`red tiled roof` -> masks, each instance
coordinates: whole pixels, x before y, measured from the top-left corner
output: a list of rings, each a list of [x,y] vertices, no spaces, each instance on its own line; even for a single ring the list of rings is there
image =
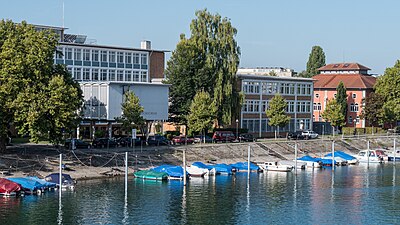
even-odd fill
[[[354,88],[363,88],[361,89],[373,88],[374,85],[376,81],[376,77],[374,77],[369,75],[357,74],[320,74],[313,77],[311,78],[315,79],[314,84],[314,88],[335,88],[339,85],[340,81],[342,81],[347,89]]]
[[[369,70],[371,69],[367,67],[357,63],[332,63],[334,64],[329,64],[318,69],[320,71],[328,71],[345,70]]]

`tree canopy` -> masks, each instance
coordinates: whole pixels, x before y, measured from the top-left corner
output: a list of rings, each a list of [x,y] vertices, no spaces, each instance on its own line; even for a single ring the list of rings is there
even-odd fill
[[[326,65],[325,62],[325,54],[323,50],[320,46],[313,46],[307,63],[306,73],[302,74],[299,74],[299,76],[312,77],[319,73],[317,69],[321,67]]]
[[[342,106],[335,100],[337,99],[332,99],[327,102],[326,108],[322,114],[322,116],[326,121],[330,122],[332,126],[336,127],[340,127],[345,125],[345,118],[342,112]]]
[[[363,100],[363,108],[362,112],[361,117],[362,118],[366,120],[373,125],[379,124],[383,124],[384,120],[384,111],[383,104],[384,106],[384,101],[383,97],[379,94],[373,92]]]
[[[188,125],[191,132],[202,132],[211,129],[215,121],[215,108],[212,103],[212,99],[208,93],[204,91],[199,91],[195,96],[191,104],[190,109],[190,113],[188,116]]]
[[[23,22],[17,25],[11,21],[7,21],[1,20],[0,25],[0,141],[0,151],[5,151],[5,141],[9,125],[13,124],[20,134],[29,134],[32,141],[38,141],[40,137],[48,139],[53,143],[60,143],[63,131],[69,131],[76,127],[79,121],[78,111],[82,106],[83,98],[81,90],[78,85],[73,79],[64,66],[54,66],[53,59],[58,39],[55,33],[47,30],[43,31],[36,31],[33,26]]]
[[[190,27],[191,34],[190,39],[181,34],[181,39],[167,64],[166,75],[167,83],[172,84],[170,91],[170,98],[171,102],[170,111],[170,119],[179,123],[187,124],[190,105],[197,92],[201,90],[210,93],[212,103],[217,110],[215,110],[218,125],[231,124],[232,116],[240,111],[241,96],[237,88],[236,74],[239,63],[240,48],[237,45],[235,38],[237,31],[231,24],[230,20],[226,18],[222,18],[219,14],[213,15],[206,10],[196,11],[196,18],[192,20]]]
[[[122,116],[120,117],[115,118],[117,122],[122,123],[122,127],[125,131],[129,132],[133,129],[142,129],[145,124],[145,120],[141,114],[143,113],[144,109],[140,104],[140,99],[131,91],[127,91],[124,95],[124,101],[121,105],[122,112]]]
[[[286,113],[287,103],[284,98],[281,95],[277,94],[270,101],[268,109],[266,110],[266,114],[268,118],[268,121],[269,125],[274,126],[284,127],[288,124],[290,120],[290,116],[287,116]]]
[[[337,90],[336,96],[336,100],[339,105],[341,105],[341,112],[343,115],[345,119],[347,115],[347,107],[348,109],[347,103],[347,99],[348,97],[346,92],[348,91],[341,80],[339,84],[337,87],[336,92]]]

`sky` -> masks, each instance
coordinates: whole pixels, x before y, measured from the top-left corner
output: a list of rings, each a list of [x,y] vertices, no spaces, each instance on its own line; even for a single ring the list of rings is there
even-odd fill
[[[21,0],[0,0],[0,18],[20,22],[24,20],[33,24],[68,27],[67,33],[87,35],[89,39],[95,40],[97,44],[138,48],[141,40],[151,40],[153,49],[173,51],[182,33],[189,37],[191,20],[195,18],[195,12],[206,8],[209,12],[229,18],[238,31],[236,39],[241,50],[240,67],[268,67],[275,66],[291,68],[299,72],[305,69],[312,46],[317,45],[322,47],[326,56],[326,63],[357,62],[372,69],[370,73],[380,75],[388,67],[392,67],[400,57],[399,39],[400,35],[400,1],[396,0],[240,0],[144,0],[140,1],[130,0]],[[166,60],[170,57],[171,53],[167,53]],[[63,1],[64,3],[64,21],[63,18]]]

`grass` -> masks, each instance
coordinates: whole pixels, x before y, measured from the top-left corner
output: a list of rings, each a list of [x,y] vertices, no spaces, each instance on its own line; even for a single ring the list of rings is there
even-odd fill
[[[16,144],[23,144],[32,143],[29,139],[28,137],[18,137],[16,138],[12,138],[12,139],[11,143]],[[50,142],[48,140],[42,139],[37,143],[42,144],[50,144]]]

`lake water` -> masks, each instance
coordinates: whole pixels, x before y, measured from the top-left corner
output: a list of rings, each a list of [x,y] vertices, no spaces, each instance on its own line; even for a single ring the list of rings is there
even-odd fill
[[[293,173],[268,172],[264,173],[252,173],[249,180],[246,173],[238,173],[234,176],[219,176],[208,179],[191,179],[185,190],[181,181],[160,182],[129,179],[127,196],[125,191],[123,178],[79,182],[74,192],[63,192],[60,205],[58,192],[47,193],[41,196],[27,196],[20,198],[0,198],[0,224],[142,224],[308,224],[400,224],[400,177],[400,165],[387,164],[385,165],[370,165],[369,169],[364,165],[341,167],[336,169],[333,174],[330,169],[299,171],[297,176]]]

